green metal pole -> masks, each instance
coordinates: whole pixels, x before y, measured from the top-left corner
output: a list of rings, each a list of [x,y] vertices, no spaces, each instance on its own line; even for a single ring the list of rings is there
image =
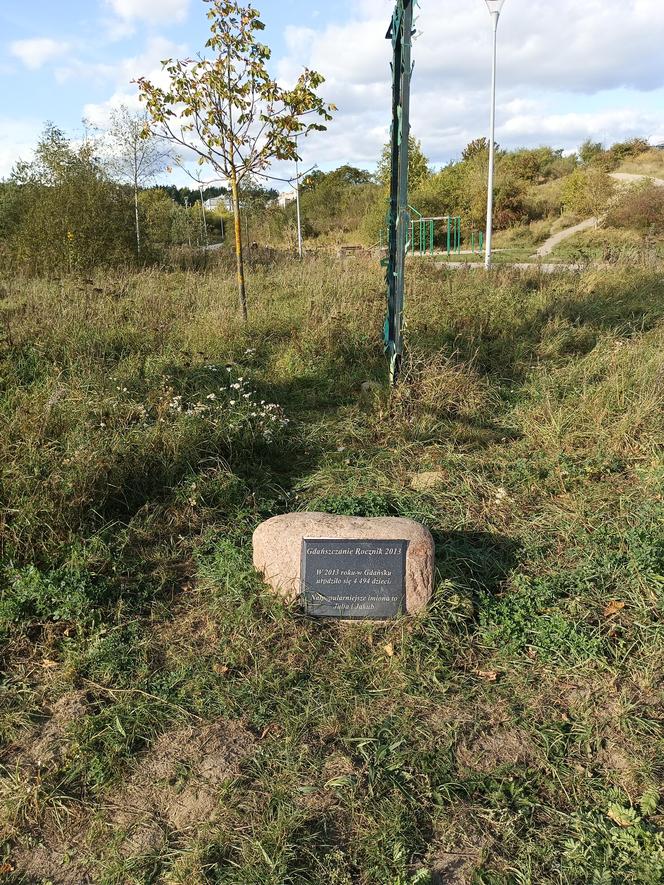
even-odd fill
[[[390,217],[390,240],[387,264],[388,312],[385,327],[385,347],[389,362],[390,382],[395,385],[399,375],[403,351],[403,315],[404,309],[406,240],[411,221],[408,200],[408,156],[410,125],[410,83],[412,70],[411,47],[413,28],[413,0],[397,0],[387,36],[392,42],[393,56],[391,159]]]
[[[447,254],[449,258],[450,252],[450,241],[451,233],[450,226],[451,220],[449,215],[447,218]]]

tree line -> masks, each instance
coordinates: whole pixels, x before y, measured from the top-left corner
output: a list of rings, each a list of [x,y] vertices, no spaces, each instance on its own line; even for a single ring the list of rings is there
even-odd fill
[[[52,123],[47,125],[31,161],[18,163],[8,181],[0,183],[0,266],[34,274],[87,272],[94,267],[168,262],[183,249],[200,249],[230,230],[236,266],[239,308],[247,316],[244,256],[247,241],[288,248],[295,243],[295,206],[278,207],[269,169],[274,161],[298,162],[303,141],[309,133],[324,130],[336,108],[318,94],[324,79],[320,73],[305,68],[290,88],[269,74],[270,48],[259,39],[264,27],[257,9],[234,0],[204,0],[211,31],[202,53],[193,58],[165,60],[163,86],[141,77],[135,82],[144,108],[138,114],[122,107],[113,113],[107,133],[89,133],[82,142],[74,142]],[[624,224],[664,224],[663,192],[632,196],[630,205],[616,206],[611,171],[648,150],[646,141],[635,139],[608,147],[588,140],[574,156],[549,147],[505,151],[496,146],[495,229],[501,230],[566,213],[586,217],[611,211]],[[314,170],[301,181],[301,215],[305,237],[320,245],[351,236],[369,247],[379,243],[387,210],[390,149],[386,145],[374,174],[347,164],[329,172]],[[435,171],[418,142],[411,134],[409,168],[410,202],[424,216],[461,216],[463,233],[484,228],[489,145],[483,137],[469,143],[458,159]],[[173,165],[189,171],[193,180],[191,188],[156,184]],[[223,197],[218,212],[206,212],[204,202],[212,196]]]

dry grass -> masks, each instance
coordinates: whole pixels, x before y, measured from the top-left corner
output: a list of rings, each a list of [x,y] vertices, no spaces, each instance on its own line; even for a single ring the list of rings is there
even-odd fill
[[[226,885],[411,885],[428,882],[654,885],[664,876],[661,787],[662,670],[664,296],[661,270],[623,267],[580,274],[455,274],[425,262],[409,267],[407,358],[402,387],[388,391],[380,340],[383,306],[381,271],[370,261],[320,259],[255,266],[250,277],[250,323],[238,321],[231,274],[223,269],[58,281],[7,280],[0,359],[3,694],[0,714],[5,880],[70,883],[85,875],[100,883],[222,883]],[[437,595],[424,617],[383,625],[315,624],[271,598],[251,569],[249,536],[260,519],[300,507],[367,515],[402,514],[427,522],[437,542]],[[141,814],[141,826],[111,810],[128,795]],[[211,781],[201,747],[214,737],[216,768]],[[267,403],[278,404],[275,422],[258,414]],[[218,740],[219,722],[235,740]],[[202,810],[183,821],[184,806]],[[436,482],[413,482],[428,472]]]

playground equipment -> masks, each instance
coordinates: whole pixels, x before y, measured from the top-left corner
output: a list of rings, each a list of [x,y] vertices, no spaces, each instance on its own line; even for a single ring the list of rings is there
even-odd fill
[[[387,256],[383,263],[386,267],[387,299],[387,313],[384,330],[385,351],[388,357],[390,381],[395,385],[399,376],[403,352],[404,272],[410,218],[408,200],[408,152],[410,88],[412,70],[411,61],[411,45],[413,29],[413,0],[397,0],[386,38],[391,40],[393,50],[392,73],[392,120],[390,146],[391,170],[387,244]]]
[[[472,230],[470,236],[471,248],[472,254],[478,253],[482,253],[484,249],[484,235],[482,231],[478,231]]]
[[[439,254],[444,252],[448,255],[461,253],[461,216],[447,216],[425,217],[416,209],[412,206],[408,206],[410,216],[408,237],[405,246],[406,254],[421,256]],[[443,231],[441,235],[443,241],[438,250],[435,249],[436,237],[440,232],[435,226],[443,222]],[[382,251],[385,247],[385,231],[381,229],[379,236],[379,247]],[[478,235],[473,231],[470,238],[474,238]],[[483,235],[479,234],[481,243]]]
[[[436,230],[436,225],[442,223],[446,224],[446,251],[448,255],[461,252],[461,216],[453,216],[425,217],[411,206],[410,210],[416,217],[411,217],[410,226],[410,235],[406,250],[412,255],[419,255],[434,254],[434,246]]]

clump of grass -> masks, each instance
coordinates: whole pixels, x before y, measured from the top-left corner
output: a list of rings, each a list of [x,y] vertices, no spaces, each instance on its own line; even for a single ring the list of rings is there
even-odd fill
[[[402,421],[406,422],[447,419],[464,419],[475,418],[481,414],[488,419],[492,414],[496,404],[496,396],[486,377],[482,377],[472,364],[465,364],[455,358],[455,354],[444,354],[425,355],[416,351],[408,351],[403,367],[402,382],[393,392],[390,403],[391,415],[396,422]]]
[[[530,435],[534,445],[550,453],[555,451],[593,453],[598,457],[610,458],[620,456],[652,458],[659,447],[664,431],[664,390],[660,381],[664,377],[663,338],[660,328],[637,338],[620,338],[604,335],[589,354],[574,362],[552,370],[537,373],[530,382],[530,397],[519,412],[521,427]]]

